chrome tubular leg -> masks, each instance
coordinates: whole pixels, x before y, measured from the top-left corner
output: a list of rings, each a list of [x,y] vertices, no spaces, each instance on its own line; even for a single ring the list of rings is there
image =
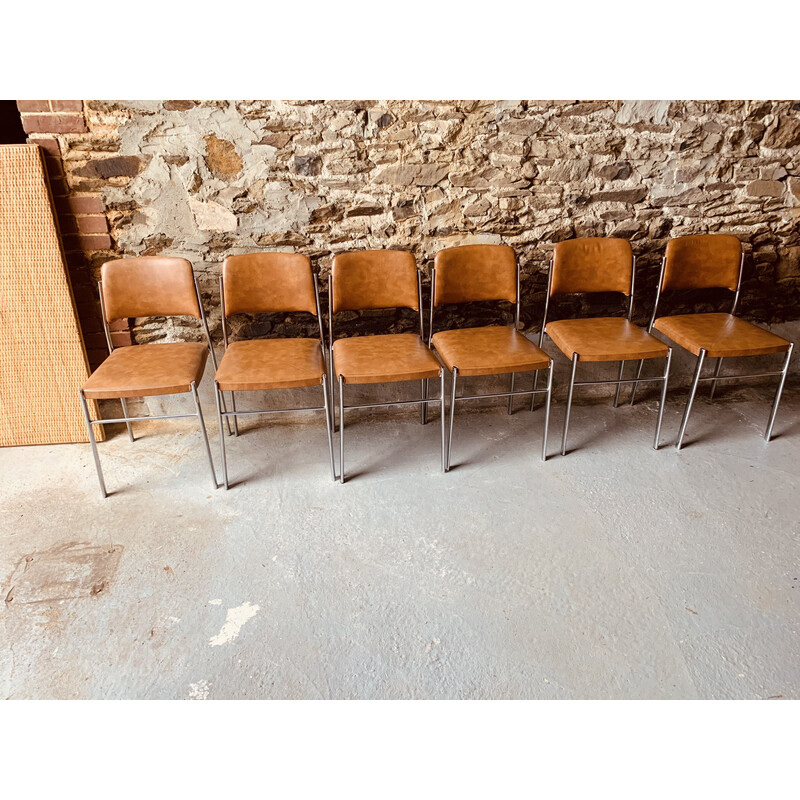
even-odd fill
[[[574,353],[572,361],[572,368],[569,387],[564,425],[562,437],[562,443],[561,454],[566,456],[566,447],[571,408],[576,371],[578,362],[578,354]]]
[[[632,387],[631,395],[630,400],[630,405],[634,404],[635,397],[638,386],[638,383],[634,383]],[[641,375],[643,368],[644,361],[642,358],[639,362],[636,374],[636,380],[638,381]]]
[[[546,398],[545,417],[542,452],[542,460],[546,462],[547,456],[548,437],[549,427],[550,412],[553,375],[553,362],[551,359],[548,371],[547,392]]]
[[[225,440],[225,433],[223,425],[222,410],[223,396],[215,381],[215,393],[218,421],[220,436],[220,441],[224,488],[228,490],[229,486],[227,466]]]
[[[92,425],[90,419],[86,400],[82,390],[80,396],[81,403],[87,427],[88,435],[92,450],[101,491],[103,498],[107,498],[107,492],[99,459],[99,455]]]
[[[716,366],[714,372],[714,378],[717,378],[719,376],[722,364],[723,358],[721,357],[717,359]],[[711,383],[711,388],[709,398],[711,400],[713,400],[717,383],[714,379]]]
[[[194,380],[191,384],[191,389],[196,408],[197,416],[198,416],[206,450],[211,470],[214,489],[218,488],[211,450],[205,426],[202,412],[196,387]]]
[[[428,406],[427,408],[428,388],[428,379],[421,379],[421,395],[422,399],[421,408],[421,425],[427,425],[427,414]]]
[[[121,403],[124,417],[128,419],[129,415],[125,398],[120,398]],[[126,425],[129,436],[130,441],[134,443],[135,439],[132,430],[132,424],[126,420]]]
[[[624,360],[620,362],[620,366],[618,376],[618,381],[615,394],[613,405],[614,409],[618,407],[618,405],[621,387],[621,383],[618,382],[622,380],[625,362]]]
[[[457,366],[452,368],[452,380],[449,423],[449,432],[447,448],[446,468],[445,471],[449,471],[451,463],[451,457],[453,437],[453,426],[455,410],[458,370]]]
[[[538,384],[538,370],[534,372],[533,379],[533,390],[536,391]],[[530,410],[534,412],[535,404],[536,394],[532,394],[531,399]]]
[[[221,409],[223,412],[227,412],[227,408],[225,400],[224,393],[221,393],[220,397],[221,405]],[[226,417],[226,426],[228,431],[228,435],[232,435],[233,431],[231,425],[231,419]]]
[[[665,370],[663,378],[663,382],[655,436],[653,446],[656,451],[659,447],[659,442],[668,384],[672,352],[672,348],[669,348],[667,357]]]
[[[685,430],[697,388],[702,368],[707,351],[701,348],[698,360],[693,381],[681,424],[678,437],[675,448],[679,451],[682,446],[682,442]]]
[[[344,460],[344,438],[343,395],[343,378],[340,374],[338,381],[339,405],[339,423],[340,445],[340,462],[339,466],[340,474],[340,483],[344,483],[345,479]]]
[[[445,403],[445,384],[444,367],[440,371],[440,405],[441,411],[440,415],[441,437],[441,463],[442,471],[446,473],[446,465],[445,461],[446,451],[446,426]]]
[[[794,343],[792,343],[787,353],[779,384],[774,401],[765,435],[765,440],[770,441],[772,434],[773,427],[788,372],[788,370],[794,346]]]
[[[335,482],[336,478],[332,433],[332,415],[329,400],[329,391],[327,381],[327,375],[323,373],[322,380],[322,385],[324,400],[325,419],[327,432],[332,478]]]
[[[335,386],[333,368],[333,358],[332,353],[329,349],[328,358],[328,385],[330,397],[331,420],[332,428],[334,432],[337,430],[336,417],[336,406],[334,390]]]
[[[509,385],[509,392],[513,394],[515,383],[515,373],[512,372],[510,376]],[[509,396],[508,401],[508,415],[512,415],[513,405],[513,396]]]
[[[234,414],[233,419],[233,423],[234,435],[238,437],[239,435],[238,423],[238,419]],[[236,409],[236,403],[234,391],[230,391],[231,399],[231,408],[235,415]],[[223,402],[224,405],[224,399]]]

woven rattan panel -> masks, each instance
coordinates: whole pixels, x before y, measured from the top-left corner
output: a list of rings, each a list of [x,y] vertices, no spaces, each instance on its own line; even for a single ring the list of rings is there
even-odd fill
[[[88,438],[79,399],[79,389],[89,375],[87,360],[56,222],[42,154],[37,145],[0,145],[0,446],[74,442],[87,442]],[[97,406],[92,402],[89,413],[96,418]]]

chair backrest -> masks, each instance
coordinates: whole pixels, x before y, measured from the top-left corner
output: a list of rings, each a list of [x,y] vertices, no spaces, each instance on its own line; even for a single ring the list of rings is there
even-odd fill
[[[191,264],[187,259],[176,257],[153,256],[121,258],[104,263],[101,270],[101,283],[106,322],[129,317],[166,316],[192,316],[201,320],[201,312],[199,307]]]
[[[224,313],[226,317],[238,313],[303,312],[317,314],[317,301],[310,259],[305,255],[293,253],[262,252],[227,257],[223,263]]]
[[[436,272],[433,301],[434,308],[444,304],[478,301],[505,300],[515,304],[517,300],[517,270],[514,250],[506,245],[477,244],[454,247],[439,251],[436,255],[434,264]]]
[[[633,272],[633,256],[630,243],[624,239],[609,237],[592,237],[568,240],[556,244],[553,257],[549,296],[573,293],[618,292],[630,297]]]
[[[725,234],[701,234],[674,238],[667,243],[661,289],[681,289],[724,288],[734,291],[738,289],[742,255],[741,241],[736,236]]]
[[[348,310],[354,310],[407,307],[416,311],[420,311],[417,270],[415,258],[411,252],[395,250],[367,250],[339,254],[334,257],[331,272],[331,308],[333,313]]]

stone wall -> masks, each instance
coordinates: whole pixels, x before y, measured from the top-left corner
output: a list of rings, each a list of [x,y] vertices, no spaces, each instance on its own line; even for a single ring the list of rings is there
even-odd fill
[[[303,102],[258,101],[232,102],[27,101],[22,118],[31,140],[49,143],[66,203],[91,208],[93,219],[70,231],[73,279],[81,287],[91,287],[103,261],[118,255],[168,254],[185,256],[195,265],[214,331],[219,329],[218,275],[225,256],[260,249],[292,249],[309,255],[322,276],[323,304],[332,255],[349,249],[391,247],[412,250],[428,276],[438,249],[466,242],[504,242],[515,248],[523,271],[523,323],[528,330],[537,329],[542,310],[551,245],[570,237],[608,235],[629,238],[637,255],[637,319],[645,322],[651,309],[661,256],[670,236],[724,231],[741,237],[747,253],[740,312],[752,321],[772,323],[800,318],[800,102],[591,101]],[[363,331],[400,323],[402,315],[377,313],[347,323]],[[263,334],[314,327],[300,319],[260,321],[256,331]],[[697,293],[676,299],[682,307],[709,310],[726,295]],[[451,321],[491,321],[490,307],[450,310]],[[143,321],[133,334],[142,342],[157,335],[153,326]],[[81,294],[85,331],[97,325],[88,319],[95,307]],[[599,297],[594,308],[621,309],[615,298]],[[581,312],[582,302],[566,300],[563,313]],[[51,103],[79,103],[58,114]],[[93,338],[89,348],[95,360],[103,354]]]

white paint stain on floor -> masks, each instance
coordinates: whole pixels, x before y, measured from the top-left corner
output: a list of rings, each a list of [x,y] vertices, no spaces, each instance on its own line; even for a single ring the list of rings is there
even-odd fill
[[[213,599],[208,601],[208,604],[213,605],[221,605],[222,601],[221,599]]]
[[[246,602],[235,608],[228,609],[227,613],[226,620],[220,632],[209,640],[209,645],[213,647],[225,644],[236,638],[244,624],[250,619],[254,617],[259,610],[259,605]]]
[[[189,686],[189,699],[196,700],[204,700],[208,699],[210,688],[209,682],[205,680],[201,680],[196,683],[191,683]]]

